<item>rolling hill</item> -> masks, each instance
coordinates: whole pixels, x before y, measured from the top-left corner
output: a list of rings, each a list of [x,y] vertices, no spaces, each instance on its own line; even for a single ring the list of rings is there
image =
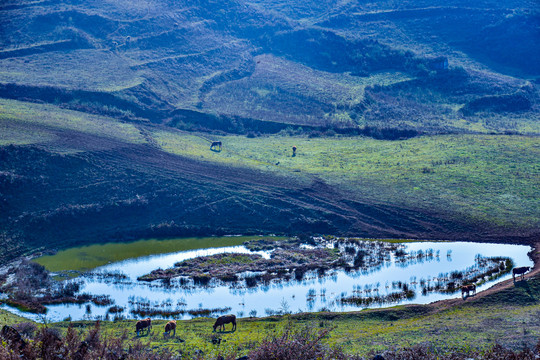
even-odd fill
[[[0,95],[10,98],[49,102],[75,109],[133,120],[143,119],[186,129],[273,133],[291,126],[354,130],[359,127],[404,128],[430,133],[476,131],[538,133],[538,101],[540,15],[533,1],[515,1],[510,4],[490,1],[472,4],[462,1],[442,2],[377,2],[336,1],[291,3],[277,0],[257,1],[230,0],[218,2],[209,0],[189,1],[54,1],[8,1],[0,7],[2,21],[0,32]]]
[[[453,239],[528,242],[538,233],[539,143],[540,14],[534,1],[430,2],[405,2],[238,0],[153,1],[85,0],[4,1],[0,6],[0,225],[4,260],[42,248],[156,236],[270,233],[331,233],[373,237]],[[222,153],[209,151],[209,141],[219,139],[225,144]],[[291,146],[298,146],[298,156],[291,157]]]

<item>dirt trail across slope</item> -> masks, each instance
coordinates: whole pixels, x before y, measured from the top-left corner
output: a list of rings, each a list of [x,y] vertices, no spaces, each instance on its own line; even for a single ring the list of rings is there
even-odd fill
[[[13,177],[0,191],[6,193],[5,217],[0,218],[0,226],[30,244],[29,249],[42,246],[65,247],[98,242],[132,240],[145,237],[203,236],[226,234],[330,234],[371,238],[394,238],[477,241],[530,244],[531,235],[518,232],[456,221],[450,214],[431,213],[421,209],[406,208],[392,204],[380,203],[326,183],[313,174],[299,173],[283,175],[245,167],[235,167],[167,153],[152,144],[125,143],[111,138],[70,130],[59,130],[54,133],[57,142],[34,146],[13,146],[0,149],[1,170]],[[13,244],[20,248],[22,242],[14,240]],[[0,257],[9,256],[8,251]]]

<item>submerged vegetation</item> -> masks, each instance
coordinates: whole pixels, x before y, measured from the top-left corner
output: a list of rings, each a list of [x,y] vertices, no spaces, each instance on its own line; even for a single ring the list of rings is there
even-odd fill
[[[368,268],[378,266],[389,259],[389,252],[404,246],[395,243],[372,241],[362,241],[358,239],[340,238],[330,241],[320,238],[315,239],[308,237],[306,244],[298,238],[292,238],[283,241],[253,240],[243,243],[248,249],[258,251],[262,250],[270,253],[270,258],[266,259],[258,254],[243,254],[227,253],[189,259],[175,264],[174,268],[153,270],[150,274],[139,277],[138,280],[150,281],[158,279],[164,279],[181,276],[190,277],[197,283],[207,284],[211,279],[218,279],[227,282],[235,282],[241,279],[246,281],[247,286],[252,286],[260,280],[268,282],[274,279],[289,280],[294,279],[301,280],[306,272],[315,271],[321,275],[330,269]],[[245,273],[255,273],[254,276],[238,277]],[[356,247],[350,246],[346,248],[346,244],[355,244]],[[364,250],[355,251],[357,247]]]

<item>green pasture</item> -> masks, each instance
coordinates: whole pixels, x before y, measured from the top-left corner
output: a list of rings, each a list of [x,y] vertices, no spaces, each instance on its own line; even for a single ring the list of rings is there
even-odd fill
[[[246,241],[259,238],[254,236],[236,236],[232,237],[181,238],[160,240],[154,239],[141,240],[127,243],[117,243],[97,244],[86,246],[72,248],[60,251],[53,255],[42,256],[34,260],[44,266],[48,270],[52,272],[78,271],[87,271],[106,264],[138,257],[182,251],[202,249],[213,247],[222,247],[240,245]]]
[[[145,139],[140,133],[136,126],[110,118],[60,108],[53,105],[31,103],[5,99],[0,99],[0,131],[0,145],[47,144],[57,139],[57,133],[64,131],[74,131],[128,143],[144,143]]]
[[[503,227],[532,229],[540,226],[540,208],[537,200],[540,196],[540,138],[536,136],[469,134],[422,136],[400,141],[378,140],[366,137],[317,137],[278,135],[248,138],[244,136],[221,136],[183,132],[165,127],[147,128],[144,137],[137,126],[108,118],[62,109],[55,106],[0,99],[0,141],[0,145],[17,144],[43,144],[56,151],[74,151],[57,139],[62,131],[74,131],[129,143],[142,144],[150,140],[166,152],[203,161],[213,162],[233,167],[242,167],[271,172],[305,182],[323,181],[355,199],[366,199],[376,203],[449,214],[459,220],[474,223],[481,222]],[[220,152],[209,151],[210,141],[220,139],[224,149]],[[296,156],[292,156],[292,146],[297,146]]]
[[[201,160],[271,171],[287,176],[298,177],[313,176],[350,193],[351,197],[370,198],[377,202],[443,212],[452,211],[455,215],[469,221],[489,222],[499,226],[517,226],[531,228],[540,225],[540,209],[537,200],[540,196],[540,138],[523,136],[483,135],[455,135],[423,136],[401,141],[386,141],[363,137],[332,137],[318,138],[279,136],[249,138],[242,136],[228,136],[220,138],[223,143],[223,152],[209,152],[209,141],[204,138],[179,132],[157,131],[153,136],[164,151]],[[296,156],[292,156],[292,146],[297,146]]]

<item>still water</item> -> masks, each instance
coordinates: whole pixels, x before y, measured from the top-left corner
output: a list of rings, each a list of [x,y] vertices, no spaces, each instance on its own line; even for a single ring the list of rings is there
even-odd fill
[[[243,246],[233,246],[183,251],[166,254],[146,256],[117,262],[96,268],[92,273],[123,274],[125,278],[115,281],[110,277],[86,276],[70,281],[82,281],[80,292],[98,295],[107,295],[114,300],[114,304],[125,308],[123,315],[129,318],[138,317],[130,313],[140,303],[149,303],[153,308],[194,310],[199,309],[229,308],[226,313],[233,313],[240,317],[261,316],[284,312],[345,311],[359,310],[363,307],[339,304],[339,298],[377,289],[377,294],[383,295],[397,291],[392,285],[397,282],[407,283],[416,294],[413,299],[383,304],[374,304],[369,307],[380,307],[408,303],[424,304],[444,299],[460,297],[461,293],[450,294],[432,293],[423,294],[418,283],[423,280],[428,282],[452,271],[462,271],[474,265],[477,254],[487,257],[503,256],[511,258],[516,266],[533,266],[527,255],[529,246],[457,242],[412,242],[404,244],[406,253],[432,250],[440,256],[401,264],[395,261],[394,256],[381,267],[368,271],[359,270],[350,272],[340,270],[332,271],[320,278],[315,274],[307,275],[303,280],[279,281],[251,288],[221,284],[206,287],[189,285],[183,286],[173,280],[171,286],[165,286],[160,280],[148,283],[137,281],[138,277],[158,268],[167,269],[182,260],[221,253],[253,253]],[[93,305],[60,305],[48,306],[47,321],[59,321],[69,317],[74,320],[104,318],[109,307],[102,307]],[[478,292],[511,277],[511,273],[478,287]],[[10,308],[14,313],[40,321],[40,317],[19,312]],[[255,252],[269,259],[271,252]],[[193,317],[187,314],[174,317],[180,319]]]

